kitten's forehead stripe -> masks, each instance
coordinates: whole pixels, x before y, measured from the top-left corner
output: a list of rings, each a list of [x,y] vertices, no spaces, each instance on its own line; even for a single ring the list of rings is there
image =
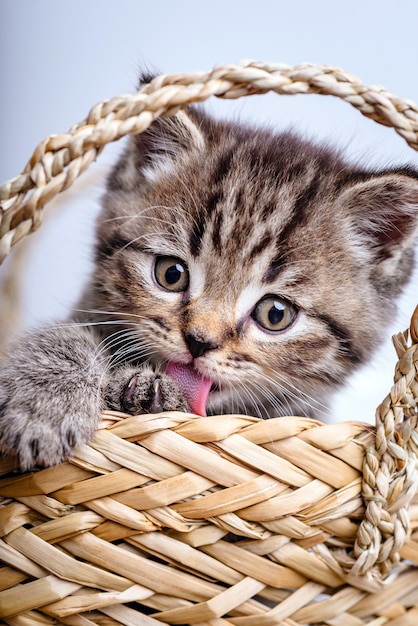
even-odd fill
[[[205,231],[206,225],[206,221],[202,213],[201,213],[196,216],[191,230],[189,239],[190,251],[193,257],[197,257],[199,255],[201,246],[202,239]]]
[[[312,212],[308,210],[312,208],[312,204],[319,192],[320,188],[320,179],[316,175],[310,182],[310,184],[297,195],[289,221],[283,227],[276,237],[276,249],[279,250],[262,278],[262,282],[269,284],[274,281],[293,253],[291,242],[292,235],[297,231],[299,232],[307,223]]]
[[[277,209],[277,205],[276,202],[272,201],[268,201],[264,203],[263,208],[261,212],[260,217],[263,222],[266,222]]]
[[[214,171],[211,175],[211,183],[213,186],[210,192],[204,200],[204,204],[196,219],[189,238],[190,250],[193,257],[197,257],[200,254],[202,241],[206,230],[207,224],[210,220],[216,209],[224,200],[224,194],[223,185],[225,182],[225,178],[231,166],[233,155],[232,150],[223,155],[217,163]],[[215,218],[212,232],[214,247],[220,247],[220,231],[217,235],[215,223],[219,222],[222,226],[222,215],[220,210]]]
[[[206,201],[205,206],[206,213],[209,218],[211,216],[218,205],[224,198],[224,193],[222,188],[218,187],[213,193],[209,195]]]
[[[226,176],[230,170],[234,154],[234,151],[231,149],[221,156],[217,162],[215,168],[211,177],[211,181],[214,186],[216,186],[223,183]]]
[[[243,206],[245,201],[245,192],[243,188],[239,186],[235,193],[235,210],[238,214],[239,213]]]
[[[250,252],[248,256],[249,260],[252,261],[258,256],[264,252],[268,246],[272,243],[273,239],[271,232],[266,232],[261,238],[254,246]]]
[[[212,229],[212,242],[214,247],[217,252],[221,251],[222,247],[222,240],[221,235],[223,224],[223,211],[218,211],[214,217]]]
[[[294,211],[295,215],[298,214],[305,215],[306,210],[313,201],[318,194],[320,189],[321,184],[321,180],[319,175],[315,175],[308,186],[299,193],[296,199],[294,207]]]

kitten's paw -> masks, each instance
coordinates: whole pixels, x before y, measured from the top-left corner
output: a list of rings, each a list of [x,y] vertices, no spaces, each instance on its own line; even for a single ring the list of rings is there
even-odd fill
[[[134,372],[130,368],[126,370],[115,371],[107,387],[106,402],[112,408],[126,412],[132,415],[147,413],[155,413],[172,410],[189,412],[189,406],[176,383],[169,377],[164,374],[157,374],[150,369],[145,369]]]
[[[0,448],[6,453],[17,457],[19,468],[25,472],[39,466],[51,466],[61,463],[70,456],[75,446],[87,442],[92,436],[98,420],[90,417],[72,414],[68,408],[62,407],[61,415],[57,415],[55,406],[54,419],[49,417],[51,409],[47,404],[41,407],[38,402],[39,413],[32,404],[27,413],[20,407],[13,407],[13,403],[5,403],[0,409]]]
[[[17,340],[10,354],[5,356],[0,368],[0,450],[17,457],[21,469],[26,470],[39,466],[50,466],[61,462],[69,457],[74,446],[89,441],[99,421],[103,404],[101,396],[101,383],[105,366],[96,356],[98,339],[87,329],[69,326],[51,327],[30,333]]]

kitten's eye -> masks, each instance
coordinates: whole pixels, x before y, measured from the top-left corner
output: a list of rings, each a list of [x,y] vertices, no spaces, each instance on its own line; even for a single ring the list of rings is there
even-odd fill
[[[290,326],[297,316],[297,310],[290,302],[276,296],[267,296],[259,301],[252,313],[252,318],[264,329],[270,331],[281,331]]]
[[[185,263],[176,257],[163,256],[157,258],[155,262],[154,273],[157,282],[164,290],[175,292],[184,292],[188,288],[189,282],[189,272]]]

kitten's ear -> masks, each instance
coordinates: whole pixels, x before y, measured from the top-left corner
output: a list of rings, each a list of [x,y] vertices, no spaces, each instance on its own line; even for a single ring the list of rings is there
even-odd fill
[[[195,149],[202,150],[205,144],[203,136],[192,113],[192,109],[189,107],[170,117],[161,117],[154,121],[149,128],[139,135],[134,137],[137,160],[147,166],[160,166],[176,159],[181,152]],[[150,82],[155,76],[148,72],[141,74],[139,82],[140,87]]]
[[[368,177],[360,182],[352,182],[350,186],[345,188],[340,195],[340,200],[351,224],[351,231],[359,236],[359,246],[367,249],[376,268],[388,277],[401,280],[401,273],[406,271],[405,263],[409,259],[410,264],[414,242],[418,229],[418,174],[412,170],[407,169],[400,171],[386,172]]]
[[[183,153],[189,153],[193,151],[200,151],[204,149],[205,143],[204,137],[194,117],[186,110],[181,110],[172,117],[162,117],[155,120],[147,130],[133,138],[137,165],[149,168],[158,168],[168,166],[175,161]]]
[[[178,162],[181,155],[191,154],[196,151],[202,151],[206,145],[204,135],[200,128],[200,119],[203,114],[190,107],[168,117],[162,117],[155,120],[143,133],[131,137],[125,151],[111,174],[108,182],[110,190],[118,191],[123,190],[127,191],[144,182],[144,179],[152,183],[156,181],[161,173],[169,171]],[[140,78],[139,87],[151,81],[155,75],[148,73],[143,73]]]

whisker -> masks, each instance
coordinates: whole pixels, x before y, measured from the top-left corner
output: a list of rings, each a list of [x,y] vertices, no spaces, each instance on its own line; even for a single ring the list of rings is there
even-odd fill
[[[313,404],[316,406],[315,410],[327,409],[326,405],[306,392],[303,391],[299,388],[276,372],[275,375],[282,380],[281,381],[274,378],[263,372],[262,374],[262,378],[280,389],[280,391],[284,392],[295,400],[300,400],[313,408]]]
[[[144,233],[136,237],[131,240],[118,250],[115,253],[119,253],[127,248],[132,245],[142,240],[148,241],[150,242],[149,246],[151,247],[151,243],[153,238],[157,238],[157,245],[160,245],[162,239],[166,245],[168,241],[169,242],[176,246],[181,248],[184,243],[184,237],[178,236],[174,233],[172,233],[165,231],[156,231],[158,232]]]
[[[151,355],[156,354],[155,348],[148,348],[145,346],[141,346],[136,343],[127,346],[122,349],[118,349],[112,356],[111,363],[112,367],[114,367],[122,362],[137,360],[143,361],[150,357]]]
[[[129,221],[141,218],[141,219],[146,218],[144,219],[159,221],[167,224],[172,225],[172,223],[168,221],[154,215],[149,216],[145,214],[149,211],[155,211],[160,209],[165,212],[169,212],[170,211],[177,214],[181,212],[188,216],[188,212],[181,206],[157,205],[150,205],[146,207],[143,207],[138,211],[132,214],[117,216],[104,220],[104,223],[109,223],[109,222],[125,220]]]
[[[142,320],[147,319],[145,315],[139,315],[132,312],[127,313],[120,311],[110,311],[99,309],[78,309],[74,309],[75,312],[97,315],[108,315],[125,316],[129,318],[134,318]],[[127,323],[123,319],[121,320],[112,320],[108,323]]]

